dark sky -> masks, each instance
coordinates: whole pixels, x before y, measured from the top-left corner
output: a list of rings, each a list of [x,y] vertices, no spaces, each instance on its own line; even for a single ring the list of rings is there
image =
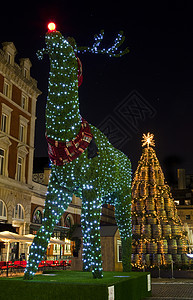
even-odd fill
[[[105,37],[103,45],[107,47],[111,45],[119,30],[123,30],[126,37],[123,47],[129,46],[130,53],[122,58],[110,58],[105,55],[84,54],[79,56],[83,64],[84,81],[79,90],[81,115],[91,123],[104,129],[106,125],[111,130],[115,129],[111,137],[118,146],[122,150],[129,156],[133,164],[133,171],[135,171],[141,152],[141,136],[149,131],[155,135],[156,149],[157,155],[168,179],[175,174],[177,168],[186,168],[187,173],[193,173],[193,67],[193,8],[185,1],[175,1],[174,5],[165,4],[161,1],[155,1],[154,6],[138,2],[134,5],[127,1],[118,5],[117,2],[102,3],[95,1],[68,1],[50,1],[27,2],[25,7],[23,1],[9,4],[5,2],[2,7],[0,20],[1,28],[1,42],[8,41],[13,41],[18,51],[17,59],[24,57],[29,57],[33,65],[31,75],[38,80],[38,87],[44,93],[38,98],[37,111],[35,151],[36,156],[45,156],[47,152],[44,137],[45,110],[49,64],[48,60],[38,61],[35,52],[44,45],[44,35],[47,30],[47,23],[51,20],[55,21],[58,29],[66,36],[73,36],[76,40],[78,45],[92,45],[94,34],[103,29],[105,30]]]

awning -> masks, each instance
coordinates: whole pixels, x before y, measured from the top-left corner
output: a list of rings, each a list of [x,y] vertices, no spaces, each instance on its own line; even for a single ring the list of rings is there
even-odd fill
[[[35,236],[31,234],[25,235],[20,235],[12,232],[6,231],[2,231],[4,232],[0,232],[0,242],[8,243],[7,252],[7,259],[6,259],[8,262],[9,256],[10,243],[15,242],[19,242],[28,244],[28,249],[31,243],[32,245],[33,240]],[[50,240],[50,244],[56,244],[63,245],[67,244],[65,242],[55,238],[51,238]]]
[[[4,232],[0,232],[0,241],[3,242],[22,242],[26,243],[30,241],[29,238],[26,237],[12,232],[6,231],[2,231]]]
[[[63,241],[55,238],[51,238],[50,240],[50,244],[55,244],[64,245],[67,244]]]
[[[7,253],[6,261],[10,260],[9,259],[10,243],[14,242],[18,242],[29,243],[30,239],[26,237],[12,232],[6,231],[2,231],[4,232],[0,232],[0,241],[3,242],[8,243],[7,252]]]

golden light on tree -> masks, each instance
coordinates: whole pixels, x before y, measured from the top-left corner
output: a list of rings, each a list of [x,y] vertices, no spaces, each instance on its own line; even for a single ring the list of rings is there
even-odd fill
[[[148,134],[143,134],[142,143],[143,148],[141,157],[138,163],[137,169],[134,175],[132,186],[132,231],[133,235],[132,248],[132,263],[134,267],[141,268],[145,265],[151,267],[162,265],[170,265],[173,260],[176,265],[188,264],[188,259],[186,255],[188,251],[187,247],[188,241],[182,225],[183,225],[178,215],[174,200],[172,196],[170,188],[165,181],[164,175],[155,151],[151,146],[155,146],[154,138],[154,134],[146,133]]]
[[[146,144],[149,149],[149,146],[155,146],[154,135],[149,133],[148,131],[147,135],[145,134],[143,134],[142,141],[142,147],[146,146]]]

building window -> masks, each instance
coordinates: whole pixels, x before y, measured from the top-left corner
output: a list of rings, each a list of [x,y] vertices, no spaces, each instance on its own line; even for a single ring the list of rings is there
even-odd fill
[[[60,253],[60,245],[54,244],[53,247],[53,255],[58,255],[59,257]]]
[[[7,211],[5,203],[1,200],[0,201],[0,219],[7,220]]]
[[[3,103],[2,104],[2,108],[1,123],[1,131],[8,134],[10,133],[10,127],[11,119],[11,115],[12,109],[8,106]]]
[[[20,117],[19,133],[19,141],[26,144],[27,140],[27,125],[29,121],[29,120],[24,117],[20,115],[19,117]]]
[[[64,253],[64,255],[71,255],[71,244],[70,240],[69,240],[65,238]]]
[[[23,109],[28,110],[28,97],[26,95],[22,94],[21,101],[21,106]]]
[[[7,129],[8,117],[7,115],[3,113],[2,115],[1,122],[1,131],[7,133]]]
[[[191,205],[191,200],[190,199],[188,200],[184,200],[184,204],[187,205]]]
[[[24,221],[24,210],[21,204],[18,204],[14,207],[13,212],[13,216],[12,214],[13,219],[20,220]]]
[[[1,135],[0,152],[0,175],[2,175],[8,177],[8,161],[9,151],[9,147],[10,147],[12,143],[11,144],[10,140],[7,135],[2,135],[1,133],[2,137]]]
[[[6,57],[7,61],[9,64],[13,64],[13,59],[14,59],[12,54],[8,52],[7,51]]]
[[[190,215],[186,215],[186,220],[190,220]]]
[[[27,78],[27,69],[25,67],[23,70],[24,77]]]
[[[9,84],[5,82],[4,85],[4,92],[3,90],[4,95],[8,97],[9,91]]]
[[[180,201],[178,200],[174,200],[174,202],[176,205],[180,205]]]
[[[25,126],[21,124],[20,123],[19,134],[19,139],[21,142],[25,142]]]
[[[11,84],[8,82],[6,81],[4,82],[3,93],[6,97],[11,98]]]
[[[11,54],[9,53],[7,53],[7,62],[10,63],[11,63]]]
[[[4,167],[5,155],[5,151],[4,150],[0,148],[0,175],[4,175]]]
[[[121,240],[117,240],[117,262],[122,262],[122,247]]]
[[[40,210],[36,210],[33,216],[33,218],[32,222],[36,224],[42,224],[42,212]]]
[[[29,152],[28,151],[26,147],[20,143],[19,143],[17,147],[18,149],[17,157],[16,166],[15,180],[25,183],[26,181],[26,176],[25,178],[26,172],[26,157]]]
[[[16,180],[21,181],[22,177],[22,173],[23,163],[23,159],[20,157],[18,157],[17,166],[17,176]]]

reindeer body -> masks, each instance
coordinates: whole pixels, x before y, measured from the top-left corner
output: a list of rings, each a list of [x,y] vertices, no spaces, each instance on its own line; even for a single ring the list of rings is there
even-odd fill
[[[104,203],[110,203],[115,205],[115,215],[122,242],[123,256],[123,271],[130,271],[131,239],[131,220],[130,216],[131,196],[131,167],[129,159],[121,152],[113,147],[106,137],[95,127],[90,125],[91,131],[97,145],[99,154],[92,159],[88,158],[88,148],[78,157],[74,160],[61,166],[52,164],[51,169],[51,174],[45,204],[44,218],[42,222],[42,226],[34,240],[31,247],[28,264],[24,276],[25,279],[31,279],[38,268],[38,264],[42,259],[46,251],[48,243],[55,226],[67,208],[74,194],[82,199],[82,206],[81,223],[83,235],[83,271],[92,271],[94,278],[102,278],[102,268],[100,238],[100,224],[101,208]],[[58,31],[46,33],[46,48],[44,51],[49,55],[50,63],[50,70],[48,94],[46,112],[46,128],[48,137],[58,142],[67,142],[73,140],[79,131],[81,126],[81,118],[79,110],[78,85],[78,67],[77,58],[73,48]]]

